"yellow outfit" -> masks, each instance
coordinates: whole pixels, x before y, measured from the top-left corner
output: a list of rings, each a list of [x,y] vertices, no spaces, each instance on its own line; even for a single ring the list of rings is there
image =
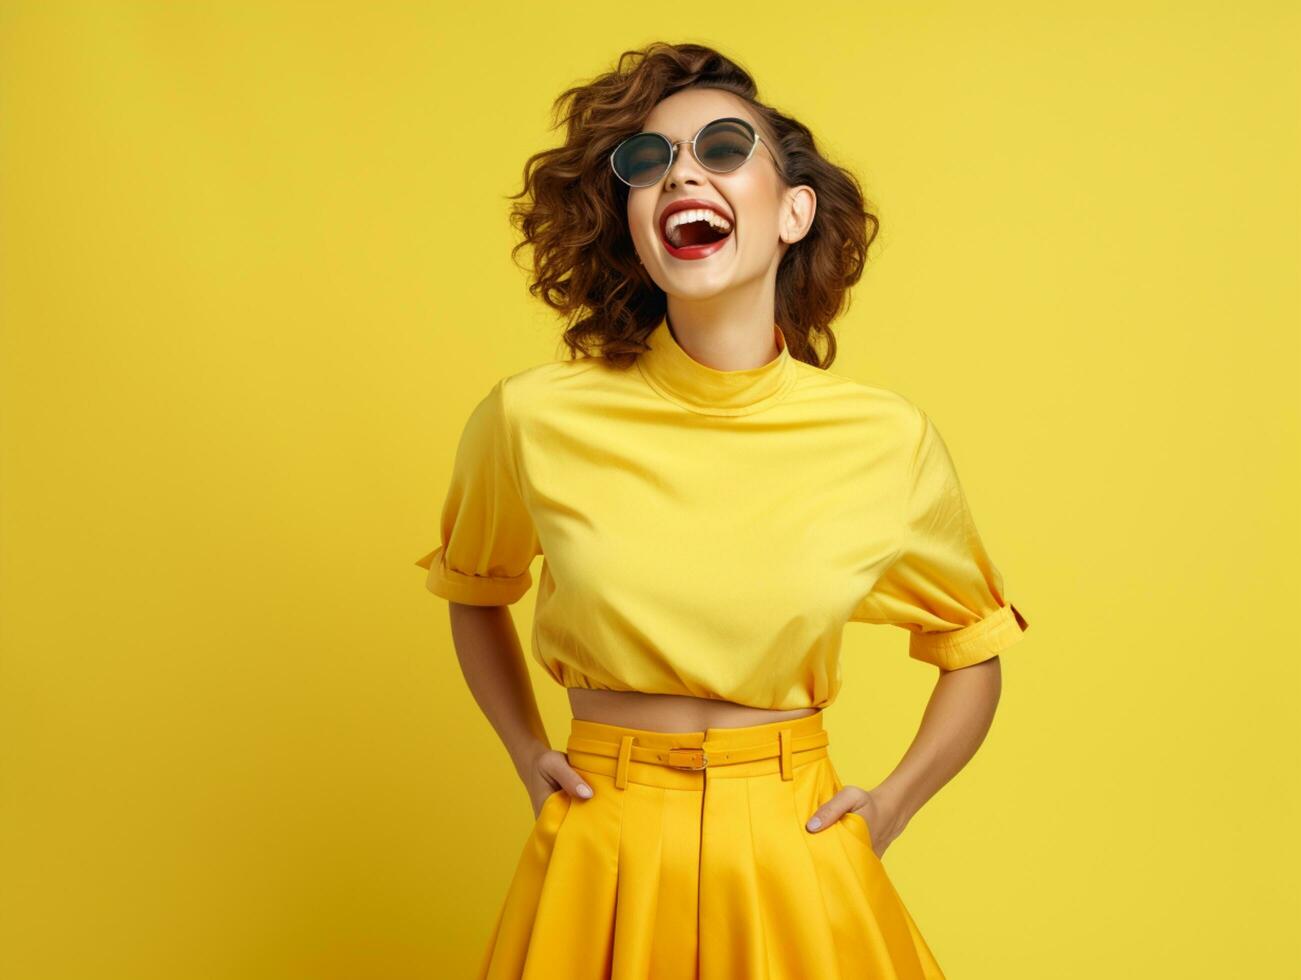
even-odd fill
[[[461,437],[441,519],[441,545],[421,560],[429,590],[456,603],[513,604],[531,588],[531,560],[543,554],[532,636],[533,655],[560,685],[690,695],[773,709],[826,708],[841,689],[840,642],[847,621],[891,624],[910,630],[910,656],[948,670],[986,660],[1018,640],[1028,624],[1004,598],[1002,580],[982,546],[945,444],[928,416],[901,396],[796,361],[777,327],[778,357],[757,368],[720,372],[688,356],[662,319],[633,367],[617,370],[599,357],[545,363],[501,379],[475,407]],[[566,757],[595,793],[586,801],[559,790],[547,797],[524,845],[477,975],[480,980],[867,980],[943,980],[943,974],[878,858],[865,815],[851,811],[816,834],[804,828],[813,812],[842,789],[821,712],[742,728],[663,733],[571,718]]]
[[[899,394],[809,365],[790,356],[780,327],[774,327],[779,356],[756,368],[720,372],[682,350],[664,318],[648,338],[650,349],[629,369],[616,369],[598,356],[548,362],[502,378],[474,408],[460,439],[441,517],[441,545],[416,563],[428,570],[427,589],[454,602],[482,605],[514,603],[530,589],[532,559],[543,554],[532,634],[532,655],[560,685],[575,687],[691,695],[769,709],[823,708],[834,702],[842,682],[839,655],[846,622],[890,624],[910,630],[909,656],[949,670],[991,658],[1020,639],[1028,623],[1004,597],[1003,580],[982,544],[946,446],[930,417]]]
[[[480,980],[944,980],[945,975],[874,850],[868,818],[851,811],[814,834],[803,827],[810,815],[844,787],[830,755],[821,711],[800,718],[746,727],[669,734],[572,718],[566,756],[595,792],[585,801],[560,790],[546,798],[519,855],[514,874],[474,976]]]

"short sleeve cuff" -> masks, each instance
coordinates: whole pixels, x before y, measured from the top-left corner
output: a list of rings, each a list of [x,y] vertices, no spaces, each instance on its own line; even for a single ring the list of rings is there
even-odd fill
[[[1019,641],[1028,627],[1027,621],[1013,605],[1009,603],[984,619],[965,627],[947,631],[913,632],[910,638],[909,654],[911,658],[932,664],[943,670],[953,670],[987,660]]]
[[[444,547],[439,547],[415,563],[429,571],[425,585],[429,591],[450,601],[464,604],[488,606],[512,604],[524,596],[529,590],[532,584],[531,572],[527,569],[515,576],[486,576],[466,574],[447,567],[444,558]]]

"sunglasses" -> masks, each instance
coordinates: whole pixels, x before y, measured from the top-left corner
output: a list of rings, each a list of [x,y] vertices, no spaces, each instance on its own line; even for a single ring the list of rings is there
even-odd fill
[[[726,117],[709,122],[700,129],[692,139],[675,143],[662,134],[646,131],[627,137],[610,154],[611,167],[618,178],[630,187],[646,187],[657,183],[668,173],[675,159],[678,145],[685,142],[691,146],[692,154],[702,167],[714,173],[723,174],[738,170],[752,155],[762,139],[748,121],[736,117]]]

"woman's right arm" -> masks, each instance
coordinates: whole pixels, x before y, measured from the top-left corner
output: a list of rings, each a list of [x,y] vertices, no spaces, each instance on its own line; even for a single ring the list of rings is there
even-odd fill
[[[449,602],[449,612],[453,641],[460,666],[471,693],[505,747],[531,799],[535,817],[546,797],[561,788],[573,796],[590,797],[591,789],[570,765],[564,753],[552,750],[537,705],[521,644],[507,605],[488,606]]]

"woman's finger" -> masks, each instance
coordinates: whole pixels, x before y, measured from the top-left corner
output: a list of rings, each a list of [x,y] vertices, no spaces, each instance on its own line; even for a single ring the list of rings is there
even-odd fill
[[[850,788],[846,787],[822,804],[814,813],[806,823],[806,829],[812,832],[817,832],[830,826],[858,804],[856,796],[850,792]]]
[[[570,795],[585,799],[591,798],[594,794],[591,786],[583,779],[581,775],[568,764],[567,756],[560,752],[553,752],[546,755],[540,762],[540,768],[545,779],[552,784],[557,784]]]
[[[592,798],[594,792],[590,785],[583,779],[579,773],[566,764],[562,776],[558,777],[564,789],[572,796],[577,796],[584,799]]]

